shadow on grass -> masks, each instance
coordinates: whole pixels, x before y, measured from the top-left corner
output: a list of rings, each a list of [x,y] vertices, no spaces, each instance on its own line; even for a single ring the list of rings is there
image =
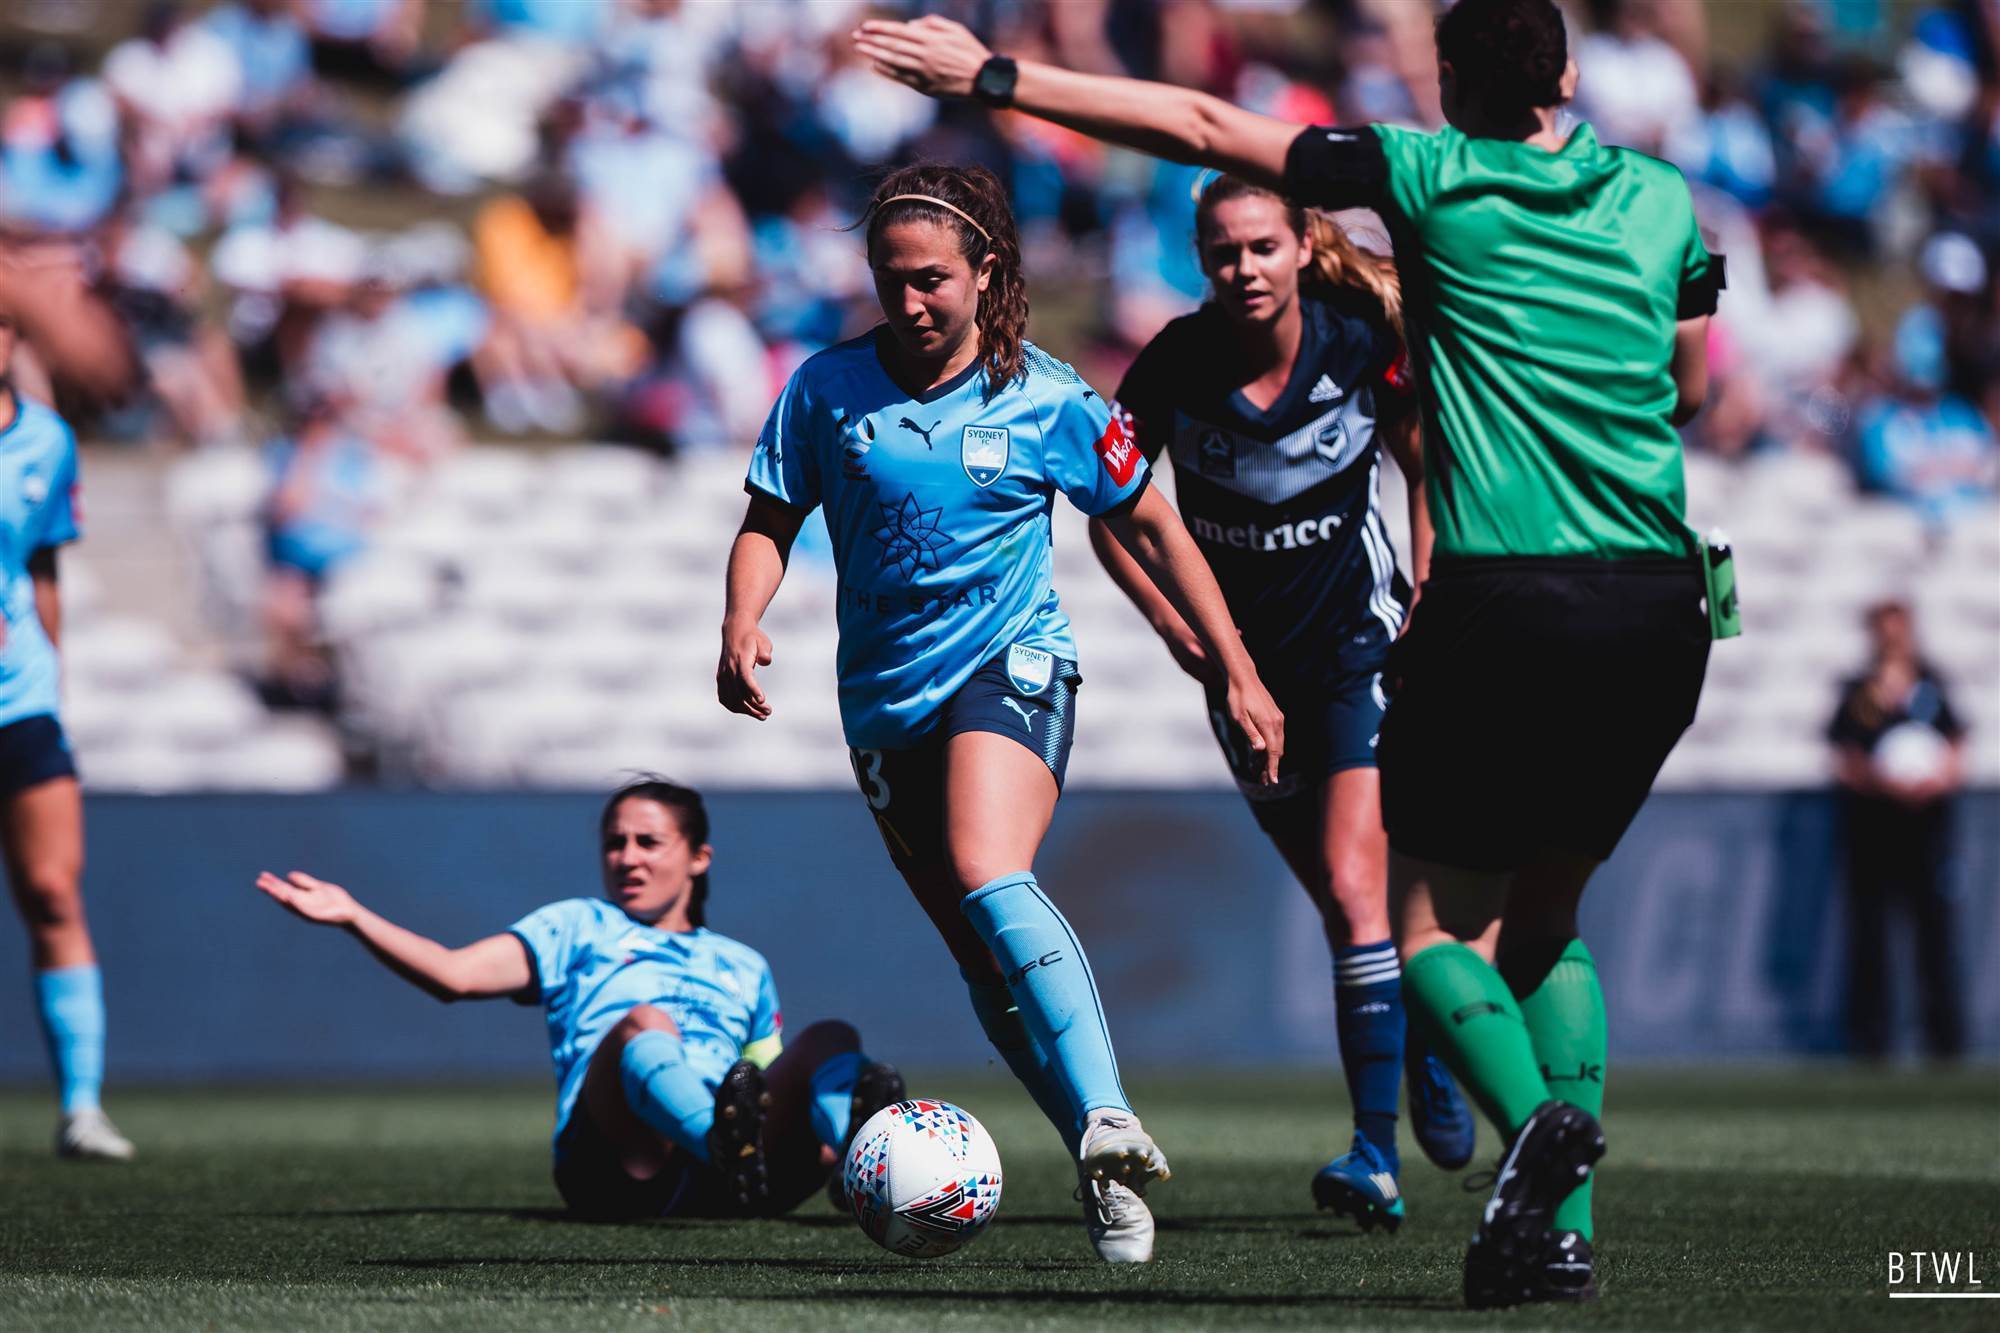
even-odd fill
[[[801,1293],[731,1294],[727,1299],[746,1301],[791,1301],[815,1299],[847,1302],[869,1300],[913,1302],[1054,1304],[1059,1305],[1128,1305],[1197,1308],[1296,1308],[1337,1307],[1452,1312],[1465,1308],[1458,1301],[1442,1296],[1395,1293],[1239,1294],[1161,1290],[1096,1291],[950,1290],[931,1288],[867,1288],[840,1286]]]
[[[706,1269],[785,1270],[832,1277],[879,1275],[885,1271],[907,1269],[907,1261],[891,1258],[863,1262],[789,1257],[754,1258],[725,1256],[694,1258],[611,1256],[484,1256],[428,1256],[367,1258],[350,1261],[353,1266],[391,1268],[422,1271],[444,1271],[483,1266],[554,1267],[629,1267],[640,1266]],[[1072,1273],[1103,1267],[1099,1263],[1079,1259],[1074,1261],[954,1261],[950,1270],[956,1273]]]

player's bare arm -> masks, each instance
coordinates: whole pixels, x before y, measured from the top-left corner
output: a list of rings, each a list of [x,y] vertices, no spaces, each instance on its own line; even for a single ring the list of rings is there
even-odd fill
[[[1244,110],[1218,98],[1186,88],[1123,77],[1082,74],[1039,62],[1023,60],[1007,106],[1091,136],[1171,160],[1213,167],[1275,187],[1282,182],[1288,148],[1306,126]],[[911,21],[869,20],[854,33],[855,46],[883,74],[934,97],[971,97],[979,70],[994,54],[962,25],[935,15]]]
[[[1284,717],[1262,682],[1229,613],[1225,599],[1200,551],[1166,498],[1150,486],[1132,503],[1104,516],[1103,521],[1145,575],[1200,638],[1208,656],[1218,664],[1227,682],[1227,706],[1232,719],[1242,728],[1252,748],[1265,756],[1264,781],[1276,783],[1284,746]]]
[[[1414,610],[1424,581],[1428,578],[1435,531],[1429,510],[1422,447],[1420,414],[1413,402],[1396,404],[1378,423],[1378,431],[1404,478],[1406,484],[1409,527],[1412,589],[1409,610]],[[1407,626],[1409,619],[1407,610],[1403,622]]]
[[[1165,643],[1172,657],[1186,674],[1205,685],[1221,683],[1221,676],[1201,639],[1114,536],[1101,518],[1093,518],[1089,525],[1090,540],[1101,565]]]
[[[753,494],[730,554],[726,577],[727,586],[720,659],[717,674],[718,699],[726,709],[762,721],[771,716],[770,704],[755,677],[756,668],[772,662],[773,643],[760,626],[761,617],[782,582],[790,550],[808,511]]]
[[[1708,387],[1707,333],[1710,316],[1703,315],[1679,321],[1676,328],[1671,370],[1676,389],[1676,404],[1670,418],[1675,426],[1684,425],[1696,416],[1704,403]]]
[[[454,949],[398,925],[361,905],[344,887],[297,870],[282,878],[268,871],[259,874],[255,886],[293,914],[312,923],[340,927],[356,937],[385,966],[441,1001],[493,998],[517,994],[534,982],[526,952],[519,939],[509,934],[491,936]]]

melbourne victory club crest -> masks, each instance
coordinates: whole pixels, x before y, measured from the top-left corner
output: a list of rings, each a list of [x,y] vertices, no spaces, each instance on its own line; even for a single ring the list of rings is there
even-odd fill
[[[961,461],[967,475],[978,487],[987,488],[1004,473],[1010,454],[1010,432],[1008,428],[971,425],[963,429],[961,441]]]
[[[1039,696],[1047,689],[1053,674],[1053,656],[1048,652],[1018,644],[1009,647],[1006,662],[1006,669],[1011,682],[1024,695]]]

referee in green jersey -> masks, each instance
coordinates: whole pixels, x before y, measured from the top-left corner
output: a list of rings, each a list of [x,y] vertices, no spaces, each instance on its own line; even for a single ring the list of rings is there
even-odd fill
[[[1604,1146],[1598,1123],[1606,1058],[1604,1005],[1593,960],[1576,933],[1576,904],[1594,868],[1611,854],[1695,710],[1711,639],[1699,545],[1685,526],[1682,458],[1675,427],[1697,411],[1706,388],[1705,329],[1722,283],[1722,263],[1702,246],[1686,184],[1671,165],[1599,142],[1587,124],[1566,130],[1559,111],[1576,87],[1561,17],[1551,0],[1459,0],[1437,27],[1444,131],[1304,126],[1258,115],[1192,90],[996,57],[963,27],[939,18],[863,24],[854,40],[880,71],[936,96],[977,96],[1122,145],[1247,176],[1307,205],[1375,208],[1393,235],[1422,392],[1428,497],[1437,532],[1431,574],[1388,670],[1394,690],[1378,746],[1409,1011],[1510,1143],[1464,1270],[1468,1303],[1492,1306],[1595,1296],[1588,1174]]]

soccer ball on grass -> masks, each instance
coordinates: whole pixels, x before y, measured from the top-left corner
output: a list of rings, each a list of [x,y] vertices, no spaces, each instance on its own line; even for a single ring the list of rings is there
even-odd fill
[[[864,1233],[888,1250],[912,1258],[934,1258],[949,1254],[981,1234],[998,1210],[1003,1178],[998,1153],[987,1131],[967,1111],[947,1102],[917,1098],[896,1103],[877,1111],[854,1136],[844,1166],[844,1185],[849,1204]]]

